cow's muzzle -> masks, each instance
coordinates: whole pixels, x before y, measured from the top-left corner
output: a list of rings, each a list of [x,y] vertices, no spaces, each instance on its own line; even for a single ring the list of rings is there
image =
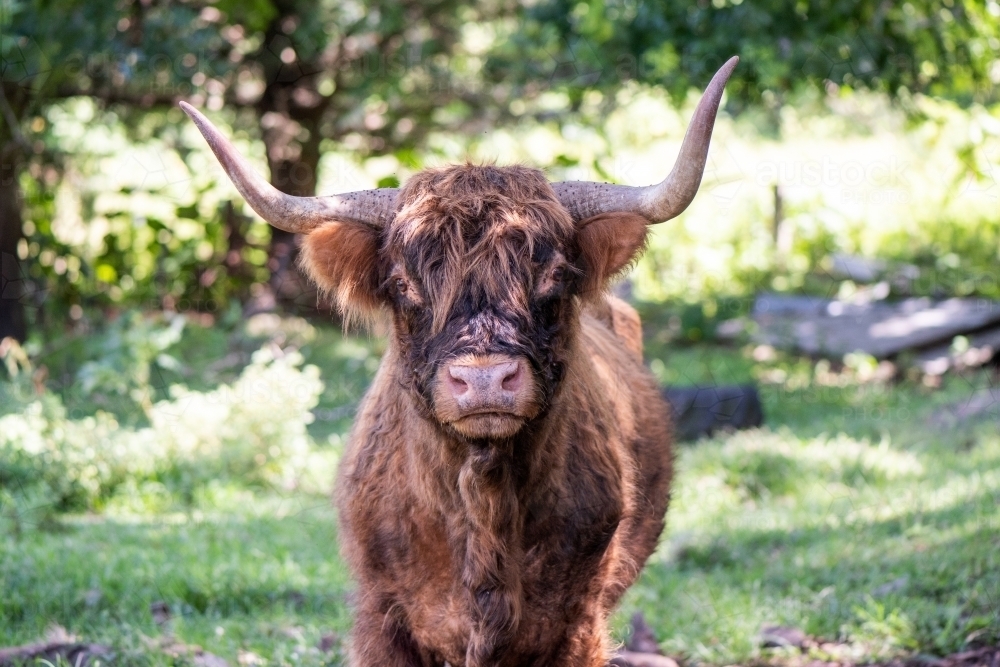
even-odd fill
[[[509,437],[518,431],[525,421],[538,413],[536,384],[526,358],[492,354],[488,355],[466,355],[442,365],[437,374],[435,396],[435,411],[439,419],[465,436],[477,438],[494,438]]]

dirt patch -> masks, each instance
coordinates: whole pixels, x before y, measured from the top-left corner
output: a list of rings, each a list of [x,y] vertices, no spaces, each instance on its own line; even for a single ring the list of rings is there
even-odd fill
[[[113,658],[114,652],[110,647],[104,645],[81,642],[75,636],[68,634],[64,628],[55,626],[46,633],[44,640],[32,644],[13,647],[0,648],[0,667],[20,667],[24,665],[47,664],[55,665],[62,664],[69,664],[75,667],[89,667],[99,660],[106,663]]]

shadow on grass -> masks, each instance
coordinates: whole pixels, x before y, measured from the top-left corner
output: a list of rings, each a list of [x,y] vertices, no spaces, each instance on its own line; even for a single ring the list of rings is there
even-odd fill
[[[792,529],[750,529],[721,525],[682,542],[647,567],[626,604],[626,610],[640,608],[673,654],[716,663],[747,660],[759,656],[758,637],[764,625],[784,625],[802,628],[807,634],[833,639],[868,642],[871,652],[887,642],[894,648],[941,656],[967,648],[969,640],[987,644],[1000,639],[1000,491],[981,485],[937,508],[905,510],[885,519],[866,520],[857,516],[863,507],[823,516]]]

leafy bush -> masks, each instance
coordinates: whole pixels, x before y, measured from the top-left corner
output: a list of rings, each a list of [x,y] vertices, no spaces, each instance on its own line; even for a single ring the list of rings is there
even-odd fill
[[[100,338],[101,353],[98,359],[86,362],[76,374],[81,388],[87,395],[97,390],[113,394],[122,399],[130,399],[143,408],[148,415],[151,409],[150,381],[151,371],[154,365],[167,369],[177,369],[180,364],[175,358],[167,353],[167,349],[179,341],[186,321],[182,315],[171,315],[168,326],[164,327],[144,317],[141,312],[132,311],[112,322],[106,334]]]
[[[0,418],[0,511],[16,527],[49,519],[58,511],[100,509],[120,490],[133,495],[139,487],[190,502],[197,491],[216,479],[238,480],[242,484],[289,488],[299,485],[310,468],[315,468],[315,449],[306,429],[323,388],[317,367],[304,365],[301,354],[266,348],[258,351],[236,381],[202,393],[179,386],[171,387],[171,398],[149,406],[149,427],[127,428],[105,411],[79,419],[69,419],[60,398],[50,393],[35,394],[24,377],[0,385],[0,397],[11,412]]]
[[[171,388],[172,399],[155,404],[151,413],[152,427],[136,433],[154,439],[168,462],[167,472],[183,479],[182,488],[193,488],[218,477],[241,479],[250,483],[286,487],[294,486],[310,452],[312,443],[305,426],[314,419],[311,412],[324,388],[315,365],[302,367],[302,356],[295,351],[276,358],[273,349],[265,348],[254,354],[252,362],[233,385],[223,385],[209,392],[192,391],[178,385]]]
[[[105,413],[75,421],[67,419],[65,410],[58,398],[47,394],[25,405],[19,414],[10,414],[0,418],[0,476],[6,503],[14,501],[23,505],[26,500],[37,509],[43,504],[54,510],[85,507],[89,499],[98,497],[104,489],[118,481],[142,460],[148,458],[133,450],[130,457],[123,457],[117,422]]]

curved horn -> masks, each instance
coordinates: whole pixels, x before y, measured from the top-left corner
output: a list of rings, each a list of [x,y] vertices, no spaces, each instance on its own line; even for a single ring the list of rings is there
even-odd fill
[[[255,211],[272,226],[294,233],[306,233],[323,223],[332,220],[349,220],[379,227],[384,226],[393,218],[397,188],[383,188],[323,197],[299,197],[281,193],[256,172],[246,160],[205,116],[185,102],[180,102],[180,107],[195,123],[237,189]]]
[[[738,63],[739,58],[734,56],[725,63],[713,77],[700,101],[690,122],[677,159],[668,177],[660,184],[643,187],[637,187],[591,182],[561,182],[552,184],[559,200],[577,222],[602,213],[615,212],[633,212],[645,217],[652,225],[675,217],[685,210],[696,194],[701,182],[717,111],[727,81]]]

